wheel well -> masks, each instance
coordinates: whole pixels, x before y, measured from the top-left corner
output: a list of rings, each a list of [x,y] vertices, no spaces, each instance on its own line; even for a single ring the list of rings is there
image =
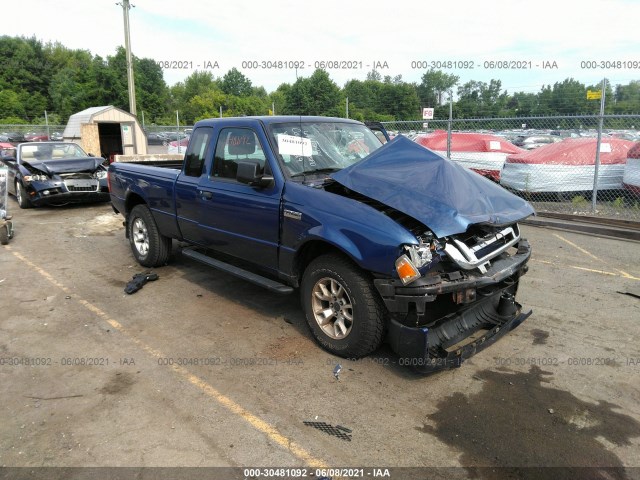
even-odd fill
[[[146,204],[145,200],[139,195],[135,193],[130,193],[127,197],[125,205],[125,211],[127,215],[128,215],[135,206],[139,204]]]
[[[337,254],[351,261],[353,260],[341,250],[338,248],[326,242],[319,240],[315,240],[305,243],[297,254],[294,264],[294,276],[299,279],[300,279],[307,266],[316,258],[322,255],[332,253]]]

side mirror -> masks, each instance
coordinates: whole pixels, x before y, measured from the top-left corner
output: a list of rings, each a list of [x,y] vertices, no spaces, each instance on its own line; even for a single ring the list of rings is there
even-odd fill
[[[257,162],[238,162],[238,167],[236,175],[236,179],[238,182],[263,188],[272,184],[274,180],[272,175],[259,174],[260,167]]]

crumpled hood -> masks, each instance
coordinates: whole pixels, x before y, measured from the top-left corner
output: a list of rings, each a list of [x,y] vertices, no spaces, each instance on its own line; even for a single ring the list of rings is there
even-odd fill
[[[103,158],[93,157],[88,157],[86,158],[76,158],[60,160],[42,160],[44,161],[34,160],[24,161],[22,162],[29,165],[34,168],[49,174],[72,173],[91,173],[97,170],[104,160]]]
[[[349,189],[385,204],[422,222],[434,232],[438,238],[465,232],[470,224],[485,223],[498,225],[512,223],[523,219],[535,213],[529,203],[489,180],[413,142],[405,137],[399,136],[357,163],[331,175],[333,179]]]

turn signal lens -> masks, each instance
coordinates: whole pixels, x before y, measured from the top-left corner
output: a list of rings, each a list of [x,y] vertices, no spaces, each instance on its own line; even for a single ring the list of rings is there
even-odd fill
[[[396,270],[404,286],[414,281],[421,277],[420,273],[411,261],[407,255],[402,255],[395,261]]]

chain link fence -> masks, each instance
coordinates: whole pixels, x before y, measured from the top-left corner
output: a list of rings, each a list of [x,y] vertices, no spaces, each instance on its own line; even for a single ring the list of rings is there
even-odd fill
[[[61,140],[66,125],[41,125],[19,124],[0,124],[0,143],[17,143],[29,141]]]
[[[477,172],[530,201],[539,212],[606,217],[640,222],[640,115],[583,116],[496,118],[382,122],[392,136],[400,134]]]
[[[443,120],[382,122],[392,137],[400,134],[481,174],[530,201],[539,212],[594,216],[640,222],[640,115],[584,115],[570,116],[459,119]],[[146,125],[146,130],[150,150],[154,153],[167,153],[168,149],[185,149],[192,126]],[[34,135],[37,140],[62,140],[63,125],[0,125],[0,140],[15,143],[30,140]]]

